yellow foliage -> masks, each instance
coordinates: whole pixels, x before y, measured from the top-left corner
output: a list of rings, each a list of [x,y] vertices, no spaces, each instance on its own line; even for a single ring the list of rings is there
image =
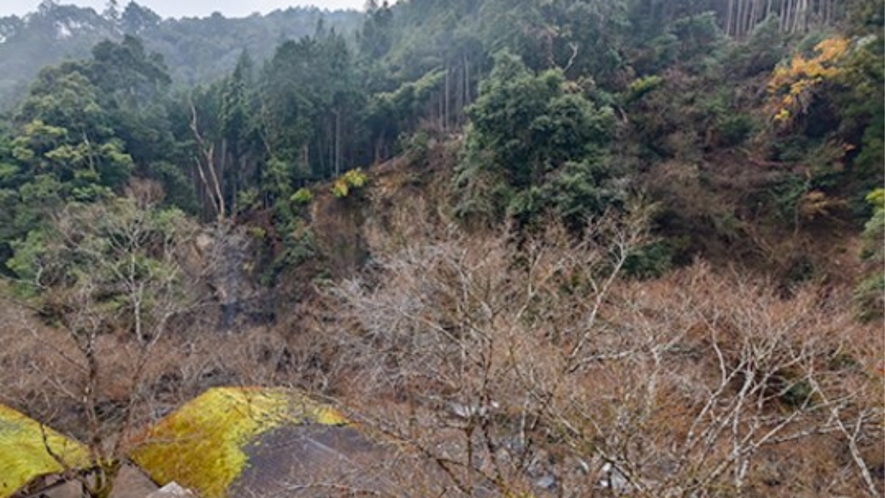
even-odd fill
[[[866,197],[866,201],[872,205],[876,210],[885,210],[885,189],[881,188],[877,188],[870,193]]]
[[[331,192],[334,197],[339,198],[344,198],[348,196],[349,192],[349,188],[348,184],[343,177],[336,180],[333,184]]]
[[[368,178],[359,168],[348,171],[348,172],[334,181],[331,191],[336,198],[343,198],[348,196],[351,189],[359,189],[366,185]]]
[[[779,66],[773,72],[767,87],[769,95],[769,106],[776,122],[783,124],[788,124],[792,118],[805,112],[813,94],[817,87],[826,81],[837,77],[841,71],[839,64],[849,50],[849,41],[840,37],[835,37],[824,40],[815,46],[815,56],[808,60],[800,54],[794,55],[789,65]]]
[[[367,183],[368,179],[365,173],[359,168],[348,171],[344,176],[345,180],[348,184],[354,188],[361,188]]]
[[[788,109],[784,108],[786,109],[781,109],[774,117],[775,121],[782,122],[788,121],[790,119],[791,115]]]
[[[847,39],[840,37],[834,37],[822,41],[814,48],[820,54],[817,58],[823,62],[839,61],[848,51],[849,43]]]
[[[62,472],[66,470],[51,454],[58,456],[68,468],[83,469],[88,467],[88,451],[82,444],[65,437],[18,412],[0,404],[0,498],[8,498],[33,479],[45,475]]]
[[[831,215],[833,211],[844,209],[848,204],[842,199],[831,197],[820,191],[815,190],[807,193],[802,197],[799,206],[800,212],[804,217],[809,219],[818,217]]]
[[[133,455],[133,460],[149,473],[156,482],[164,484],[174,481],[197,491],[206,498],[221,498],[227,496],[227,490],[248,464],[248,456],[243,450],[248,443],[267,431],[289,424],[313,423],[325,425],[342,425],[348,422],[339,412],[292,391],[283,389],[215,388],[208,391],[165,418],[149,431]]]

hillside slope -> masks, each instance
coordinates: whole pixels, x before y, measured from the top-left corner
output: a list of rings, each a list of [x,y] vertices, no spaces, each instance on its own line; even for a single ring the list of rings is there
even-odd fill
[[[242,52],[247,51],[259,63],[273,55],[274,47],[284,40],[297,39],[314,34],[320,21],[324,22],[326,27],[351,36],[362,20],[362,14],[355,11],[328,11],[315,8],[291,8],[245,18],[226,18],[218,13],[203,18],[163,19],[148,8],[130,1],[122,12],[108,11],[98,14],[92,9],[44,1],[37,11],[22,17],[12,16],[0,18],[0,110],[17,104],[40,69],[46,66],[88,57],[93,46],[104,39],[119,40],[126,34],[140,36],[148,50],[162,55],[176,84],[182,88],[209,83],[231,72]]]

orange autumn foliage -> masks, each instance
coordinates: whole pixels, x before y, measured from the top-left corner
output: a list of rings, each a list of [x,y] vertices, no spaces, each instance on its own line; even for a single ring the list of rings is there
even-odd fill
[[[780,126],[788,127],[797,116],[806,112],[817,88],[825,82],[838,76],[841,70],[839,64],[849,50],[849,42],[845,38],[834,37],[823,40],[815,46],[815,57],[807,59],[801,54],[794,55],[789,65],[778,66],[773,72],[767,87],[769,98],[768,106],[775,122]]]

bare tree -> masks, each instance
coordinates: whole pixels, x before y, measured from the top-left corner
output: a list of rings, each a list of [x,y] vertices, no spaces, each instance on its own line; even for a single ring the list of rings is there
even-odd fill
[[[825,297],[812,287],[785,301],[765,282],[697,265],[656,281],[635,282],[621,275],[633,252],[647,240],[642,220],[610,217],[593,222],[579,239],[552,224],[545,233],[514,242],[507,234],[467,234],[454,227],[430,231],[420,208],[406,207],[391,230],[368,231],[375,258],[371,270],[330,290],[334,313],[323,326],[339,342],[339,361],[348,368],[352,379],[342,395],[354,404],[354,417],[400,444],[427,466],[404,477],[403,488],[461,496],[513,496],[545,492],[557,496],[718,496],[745,494],[804,496],[870,494],[881,491],[864,456],[883,442],[881,384],[864,366],[874,363],[881,343],[873,328],[854,323],[846,298],[835,292]],[[795,448],[812,448],[816,459],[786,464]]]
[[[200,130],[199,125],[198,113],[195,105],[191,102],[191,120],[190,127],[200,154],[195,158],[196,168],[205,191],[212,200],[212,205],[217,217],[217,221],[222,222],[226,219],[227,213],[226,205],[221,181],[222,175],[217,172],[215,144],[207,142]],[[223,170],[223,161],[227,152],[222,152],[222,172]],[[205,174],[208,169],[209,175]]]
[[[70,404],[47,399],[46,408],[50,410],[73,404],[81,414],[81,428],[89,453],[90,473],[79,475],[86,493],[92,497],[107,497],[130,448],[131,438],[151,418],[150,401],[160,366],[177,358],[164,342],[173,322],[200,303],[194,277],[186,274],[182,265],[194,228],[178,211],[156,209],[150,199],[125,198],[103,203],[84,205],[73,204],[57,215],[41,241],[40,256],[30,262],[30,281],[17,283],[18,289],[32,296],[19,311],[19,325],[24,327],[33,342],[42,347],[40,377],[69,399]],[[28,308],[43,316],[49,327],[39,326],[29,315]],[[62,361],[66,368],[58,369],[53,361]],[[59,459],[59,463],[70,470],[71,463]]]
[[[218,274],[240,269],[243,261],[218,255],[225,247],[239,243],[225,224],[216,230],[201,228],[178,211],[160,209],[161,188],[149,182],[134,182],[127,191],[128,197],[101,204],[71,205],[54,217],[51,227],[38,240],[33,251],[21,250],[16,260],[23,280],[0,283],[0,344],[0,400],[63,432],[83,441],[89,449],[87,468],[80,462],[66,461],[56,454],[66,476],[79,480],[87,497],[109,496],[122,467],[145,440],[146,429],[179,406],[212,386],[325,386],[322,372],[304,373],[310,359],[320,356],[313,350],[286,339],[269,325],[237,326],[237,333],[219,329],[225,301],[212,290]]]

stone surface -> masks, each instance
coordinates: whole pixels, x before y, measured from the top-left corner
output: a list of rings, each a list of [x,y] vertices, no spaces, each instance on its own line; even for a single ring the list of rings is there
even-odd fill
[[[172,482],[147,496],[147,498],[196,498],[195,494],[176,483]]]

